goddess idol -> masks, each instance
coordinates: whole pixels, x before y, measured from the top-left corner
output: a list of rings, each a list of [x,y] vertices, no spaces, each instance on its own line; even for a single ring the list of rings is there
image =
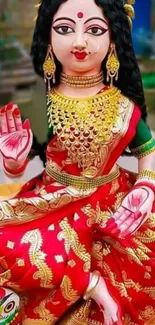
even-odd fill
[[[134,15],[133,0],[128,0],[126,4],[121,0],[41,0],[33,40],[31,52],[35,69],[46,80],[47,96],[47,111],[49,126],[49,141],[46,152],[46,166],[42,174],[26,183],[17,194],[10,198],[0,201],[0,285],[2,293],[0,297],[0,324],[44,325],[62,324],[109,325],[155,325],[155,167],[153,163],[155,156],[155,143],[146,124],[146,108],[140,73],[133,49],[131,33],[131,19]],[[22,122],[19,109],[16,104],[11,103],[0,109],[0,148],[3,159],[4,170],[10,177],[22,175],[28,163],[32,145],[32,133],[29,120]],[[138,175],[134,174],[118,167],[117,160],[128,149],[138,160]]]

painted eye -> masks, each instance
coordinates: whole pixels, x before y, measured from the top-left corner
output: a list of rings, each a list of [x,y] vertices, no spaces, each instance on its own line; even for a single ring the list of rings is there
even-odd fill
[[[13,301],[10,302],[5,306],[4,311],[6,313],[8,313],[13,310],[15,306],[15,302]]]
[[[94,35],[99,36],[104,34],[107,30],[103,28],[96,27],[92,27],[88,29],[87,32],[88,33],[92,35]]]
[[[70,27],[63,25],[65,26],[53,27],[56,32],[62,35],[67,34],[74,32],[74,30]]]

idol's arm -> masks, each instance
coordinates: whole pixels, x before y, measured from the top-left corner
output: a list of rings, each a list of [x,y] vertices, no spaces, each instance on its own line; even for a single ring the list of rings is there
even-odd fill
[[[143,120],[141,119],[137,126],[136,134],[129,147],[134,156],[138,159],[138,172],[137,179],[134,185],[125,198],[122,202],[119,208],[112,216],[110,220],[106,225],[106,233],[115,237],[119,238],[125,238],[129,236],[139,229],[148,218],[152,210],[154,204],[155,196],[155,141],[153,138],[149,129]]]
[[[155,151],[151,153],[146,156],[142,157],[143,158],[138,159],[138,171],[139,173],[145,170],[149,170],[155,172]],[[155,179],[154,182],[155,184]]]
[[[154,140],[150,131],[145,122],[141,119],[138,124],[137,127],[136,134],[134,138],[130,144],[129,147],[134,156],[138,159],[138,172],[140,172],[147,169],[152,170],[152,171],[155,170],[155,163],[153,167],[153,163],[155,155],[155,140]]]
[[[137,157],[138,161],[138,179],[136,183],[137,184],[141,184],[139,183],[143,181],[141,180],[147,180],[148,185],[152,183],[154,186],[153,190],[155,194],[155,173],[154,175],[155,169],[155,142],[149,129],[143,120],[140,120],[139,124],[137,128],[137,133],[130,146],[131,150],[135,157]]]

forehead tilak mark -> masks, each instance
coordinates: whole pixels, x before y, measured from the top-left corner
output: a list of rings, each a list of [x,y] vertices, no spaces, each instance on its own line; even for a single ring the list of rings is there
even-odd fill
[[[81,11],[77,13],[77,17],[81,19],[85,16],[84,15],[82,11]]]

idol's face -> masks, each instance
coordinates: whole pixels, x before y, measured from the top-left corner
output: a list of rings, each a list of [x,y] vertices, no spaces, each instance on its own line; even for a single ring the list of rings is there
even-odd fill
[[[62,65],[63,72],[74,75],[78,73],[86,73],[91,72],[98,73],[101,69],[101,64],[109,49],[110,43],[110,35],[108,23],[101,8],[97,6],[94,0],[68,0],[60,6],[53,19],[51,30],[51,42],[54,54]]]

